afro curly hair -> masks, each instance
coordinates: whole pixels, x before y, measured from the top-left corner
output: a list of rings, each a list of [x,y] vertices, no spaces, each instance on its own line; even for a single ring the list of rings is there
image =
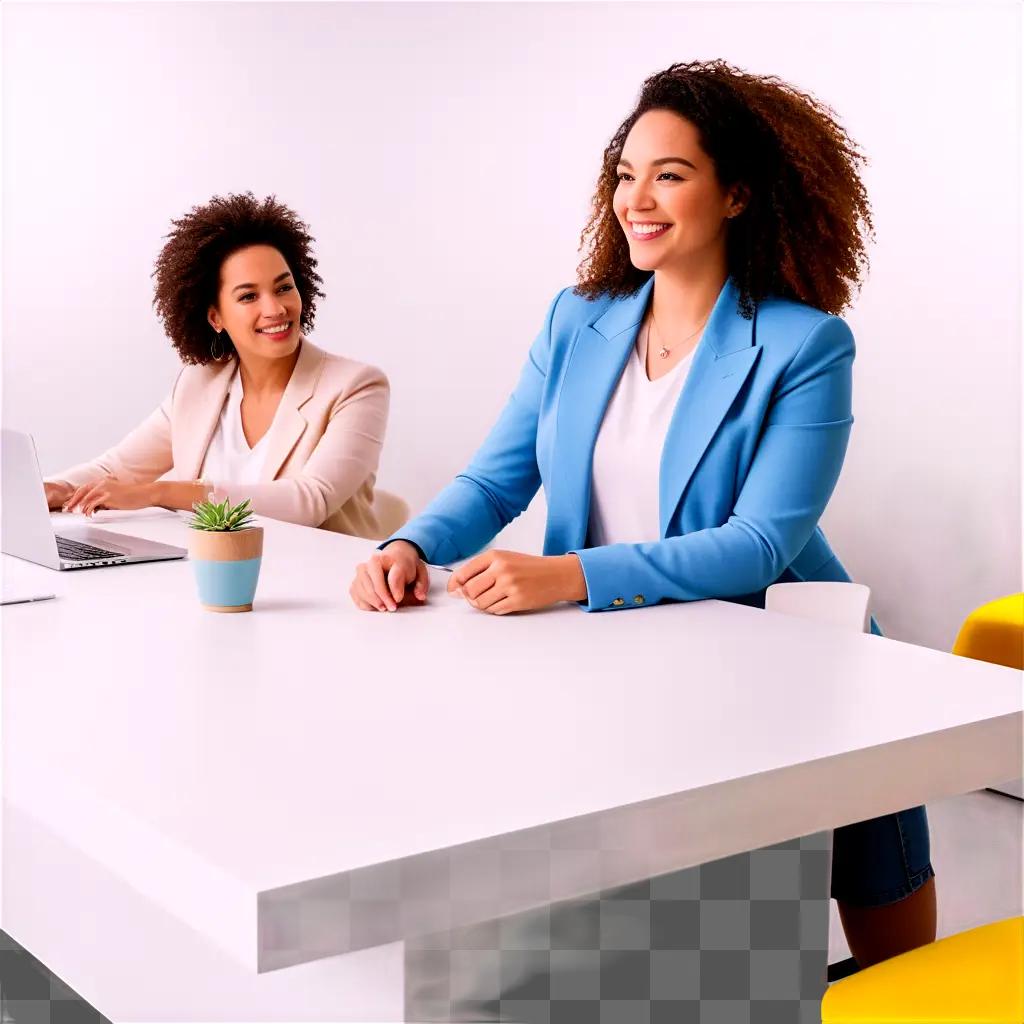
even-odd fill
[[[668,110],[692,123],[723,187],[744,186],[750,197],[741,214],[729,220],[726,246],[728,271],[738,284],[740,313],[750,319],[759,300],[769,295],[794,299],[835,315],[844,311],[868,267],[866,241],[873,236],[871,210],[858,167],[867,162],[827,106],[776,77],[749,74],[721,60],[675,64],[645,80],[636,105],[606,146],[590,215],[579,242],[584,256],[578,270],[577,294],[593,297],[603,294],[621,296],[635,293],[652,274],[631,265],[628,243],[612,209],[618,164],[626,138],[636,121],[649,110]]]
[[[153,305],[166,333],[185,364],[206,364],[214,359],[211,345],[216,336],[207,319],[209,307],[217,303],[222,265],[230,254],[252,245],[270,245],[279,251],[288,265],[302,301],[301,327],[306,333],[313,329],[317,298],[324,298],[308,226],[290,209],[271,196],[259,201],[250,193],[217,196],[172,222],[173,227],[156,261],[153,276],[155,280]],[[220,338],[226,356],[235,353],[229,338]]]

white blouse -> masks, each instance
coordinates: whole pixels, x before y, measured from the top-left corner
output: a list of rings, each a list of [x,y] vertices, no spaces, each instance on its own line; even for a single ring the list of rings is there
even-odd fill
[[[604,415],[595,446],[592,468],[592,483],[587,546],[655,541],[660,539],[659,488],[661,456],[670,423],[693,359],[693,350],[665,375],[653,381],[646,374],[646,331],[641,333],[624,369]]]
[[[243,393],[239,374],[236,370],[229,387],[229,391],[217,425],[206,453],[200,475],[205,480],[218,480],[242,483],[254,483],[260,480],[266,455],[267,441],[272,429],[267,430],[253,448],[249,446],[242,429],[241,408]]]

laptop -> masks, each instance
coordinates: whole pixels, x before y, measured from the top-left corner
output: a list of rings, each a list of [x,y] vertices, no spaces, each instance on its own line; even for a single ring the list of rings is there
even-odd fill
[[[4,428],[0,433],[0,458],[2,462],[2,514],[0,518],[0,549],[6,554],[56,570],[69,570],[184,558],[187,554],[186,549],[79,524],[70,524],[55,535],[48,508],[34,442],[30,435]]]

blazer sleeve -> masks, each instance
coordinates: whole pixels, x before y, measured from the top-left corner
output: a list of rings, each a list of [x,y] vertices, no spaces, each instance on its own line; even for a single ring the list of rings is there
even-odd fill
[[[206,480],[212,489],[212,500],[251,498],[252,508],[257,514],[306,526],[318,527],[348,501],[377,469],[386,431],[389,405],[389,384],[385,375],[374,367],[367,367],[367,371],[355,385],[338,397],[331,409],[327,426],[299,475],[263,483],[240,483],[223,480]]]
[[[549,308],[544,325],[532,345],[516,386],[495,424],[465,470],[435,497],[423,512],[382,543],[380,547],[400,538],[415,544],[429,563],[443,564],[466,558],[480,551],[507,525],[527,508],[542,482],[536,456],[537,429],[542,397],[550,360],[552,324],[556,308],[567,288],[557,295]]]
[[[611,545],[575,551],[582,564],[588,591],[586,610],[619,610],[667,600],[683,601],[746,595],[760,591],[775,581],[809,541],[840,475],[853,421],[851,409],[852,370],[855,348],[852,333],[842,320],[830,316],[818,322],[804,340],[778,384],[750,468],[728,521],[720,526],[654,542]]]
[[[47,477],[48,481],[64,481],[77,487],[108,476],[130,483],[141,483],[154,481],[169,471],[173,464],[171,437],[171,408],[177,380],[171,392],[156,410],[116,445],[91,461],[81,463]]]

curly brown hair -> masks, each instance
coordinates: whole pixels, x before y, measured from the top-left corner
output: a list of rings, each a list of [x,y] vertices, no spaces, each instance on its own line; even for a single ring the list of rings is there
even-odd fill
[[[646,79],[634,109],[618,128],[605,150],[590,217],[581,236],[581,251],[586,251],[578,271],[577,294],[622,296],[635,293],[652,274],[631,265],[627,241],[611,206],[617,183],[617,167],[628,132],[645,112],[666,109],[693,123],[722,187],[745,186],[750,198],[742,212],[727,223],[727,265],[738,286],[741,315],[752,317],[756,303],[769,294],[793,299],[837,315],[848,305],[868,266],[866,241],[874,236],[870,205],[858,170],[867,161],[827,106],[776,77],[751,75],[720,60],[676,64]]]
[[[228,255],[252,245],[266,244],[278,250],[289,267],[302,302],[301,327],[306,333],[313,329],[317,298],[324,298],[308,228],[294,212],[271,195],[260,201],[249,193],[213,197],[208,203],[196,207],[179,219],[172,220],[173,229],[155,263],[153,305],[165,331],[184,364],[206,364],[212,360],[211,344],[216,336],[206,317],[210,306],[217,304],[221,268]],[[225,334],[220,341],[226,355],[234,354],[234,347]]]

